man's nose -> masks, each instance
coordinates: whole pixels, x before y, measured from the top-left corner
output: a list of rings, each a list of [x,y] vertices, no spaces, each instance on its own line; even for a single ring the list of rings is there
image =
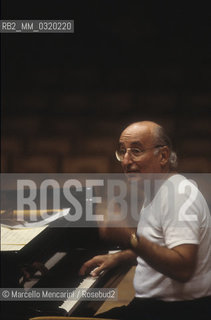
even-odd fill
[[[127,150],[125,154],[123,159],[122,164],[125,165],[131,164],[133,161],[129,151]]]

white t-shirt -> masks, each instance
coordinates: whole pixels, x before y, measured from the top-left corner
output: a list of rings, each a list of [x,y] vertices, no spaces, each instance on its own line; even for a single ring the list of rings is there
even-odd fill
[[[193,276],[187,283],[181,283],[166,276],[149,266],[141,257],[136,258],[138,262],[134,278],[134,286],[136,293],[136,297],[147,298],[154,298],[166,301],[189,300],[211,295],[211,218],[208,206],[203,196],[193,183],[188,180],[182,175],[176,174],[167,179],[159,188],[154,198],[148,205],[143,205],[137,230],[138,235],[142,235],[149,240],[170,249],[181,244],[197,244],[199,247],[197,261],[197,265]]]

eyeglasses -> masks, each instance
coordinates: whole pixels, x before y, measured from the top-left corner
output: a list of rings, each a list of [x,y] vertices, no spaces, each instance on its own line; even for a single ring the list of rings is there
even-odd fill
[[[123,161],[126,153],[129,152],[131,159],[135,161],[139,160],[143,153],[149,150],[151,150],[155,148],[159,148],[165,146],[163,145],[157,145],[150,148],[144,149],[144,150],[134,147],[129,148],[125,148],[123,147],[118,150],[116,150],[115,154],[118,161]]]

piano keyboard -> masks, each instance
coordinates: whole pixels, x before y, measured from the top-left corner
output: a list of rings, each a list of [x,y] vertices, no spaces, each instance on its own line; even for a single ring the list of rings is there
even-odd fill
[[[94,277],[92,276],[88,276],[84,279],[82,281],[77,288],[78,289],[84,289],[88,290],[90,288],[94,287],[98,281],[100,277],[104,275],[106,271],[102,271],[99,276]],[[59,306],[60,309],[64,309],[68,314],[69,315],[71,314],[80,302],[79,300],[68,300],[68,299],[64,301],[62,305]],[[113,254],[120,251],[121,250],[112,250],[107,252],[109,253],[107,254]]]
[[[89,288],[96,287],[99,283],[101,279],[107,272],[102,272],[99,276],[95,277],[91,276],[91,275],[86,277],[79,281],[80,278],[78,278],[78,281],[75,287],[77,291],[79,289],[88,290]],[[67,266],[67,262],[65,259],[69,257],[68,256],[67,252],[56,252],[51,258],[46,261],[44,265],[49,271],[59,263],[60,261],[68,268],[62,273],[66,274],[69,269],[70,266]],[[69,299],[62,301],[58,302],[58,305],[55,301],[53,306],[57,305],[58,310],[65,311],[66,315],[70,315],[77,309],[81,302],[81,300],[80,299],[76,300],[67,300]],[[25,282],[24,284],[24,288],[33,288],[41,279],[42,281],[41,273],[42,272],[38,271],[34,274],[34,278],[30,279],[30,280]],[[72,285],[71,281],[68,286],[70,288],[74,288],[74,285]],[[19,283],[23,282],[23,277],[19,278]],[[118,250],[114,251],[109,251],[109,253],[114,253],[120,251]],[[70,276],[72,271],[68,272]],[[66,284],[67,284],[68,280],[65,280]],[[64,258],[65,258],[62,262],[61,260]],[[79,253],[81,255],[80,250]]]
[[[64,309],[67,313],[72,313],[77,306],[80,302],[79,300],[68,300],[68,299],[64,301],[62,305],[59,306],[60,309]],[[87,290],[95,285],[99,277],[97,277],[87,276],[80,284],[77,289],[85,289]]]

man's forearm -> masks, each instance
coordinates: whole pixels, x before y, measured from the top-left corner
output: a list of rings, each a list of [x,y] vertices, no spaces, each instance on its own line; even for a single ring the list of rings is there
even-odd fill
[[[139,244],[134,250],[134,252],[146,261],[151,267],[169,277],[176,280],[181,282],[185,282],[189,280],[193,273],[194,272],[197,252],[197,246],[190,244],[184,244],[171,249],[164,247],[152,242],[145,238],[142,235],[139,239]]]
[[[133,251],[129,249],[125,250],[123,250],[119,252],[115,253],[114,254],[114,255],[118,262],[118,264],[122,264],[135,265],[137,264],[137,254]]]

